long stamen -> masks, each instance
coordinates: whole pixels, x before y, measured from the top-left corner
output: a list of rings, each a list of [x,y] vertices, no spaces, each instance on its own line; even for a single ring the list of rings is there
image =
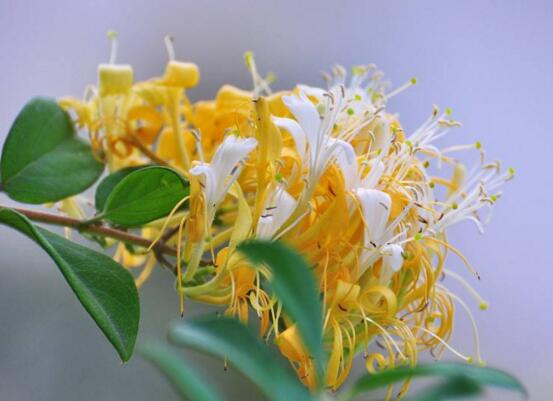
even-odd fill
[[[182,272],[181,268],[182,260],[181,252],[182,244],[182,234],[184,223],[186,220],[184,217],[179,224],[178,229],[177,252],[177,277],[179,297],[179,302],[181,317],[183,316],[184,312],[184,293],[182,287]]]
[[[409,88],[417,83],[417,79],[413,76],[408,82],[394,90],[386,95],[385,94],[386,99],[389,99],[395,96]]]
[[[176,58],[174,46],[174,37],[171,35],[167,35],[164,37],[164,41],[168,55],[168,57],[170,61],[174,61]]]
[[[430,335],[432,337],[438,341],[446,348],[455,355],[461,359],[462,359],[469,363],[472,363],[473,359],[473,358],[469,356],[465,356],[465,355],[456,350],[444,340],[436,334],[430,330],[427,329],[421,326],[417,326],[412,329],[419,329]]]
[[[480,310],[488,310],[488,304],[474,288],[461,276],[457,273],[449,269],[444,269],[444,273],[446,274],[446,277],[451,277],[460,283],[467,291],[478,303]]]
[[[172,217],[175,213],[190,197],[191,196],[186,196],[177,203],[171,211],[165,220],[163,225],[159,233],[147,249],[146,252],[150,252],[153,248],[159,241],[162,237]]]
[[[447,293],[446,294],[455,300],[465,311],[471,323],[475,345],[476,356],[479,364],[483,364],[484,363],[481,356],[480,343],[480,339],[478,329],[476,322],[472,313],[468,307],[465,302],[456,295],[440,284],[439,287],[440,288]]]
[[[118,45],[117,36],[118,38],[118,34],[115,30],[112,30],[108,31],[107,35],[110,41],[111,45],[110,53],[109,64],[115,64],[117,55]]]

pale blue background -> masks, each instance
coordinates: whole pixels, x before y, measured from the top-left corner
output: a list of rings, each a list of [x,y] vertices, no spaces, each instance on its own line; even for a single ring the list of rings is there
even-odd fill
[[[415,75],[421,84],[391,102],[390,109],[400,112],[405,126],[410,131],[426,118],[433,103],[451,107],[464,126],[443,143],[483,141],[489,156],[500,156],[505,164],[517,167],[517,179],[505,188],[505,196],[497,205],[494,220],[482,237],[469,225],[454,231],[452,237],[482,273],[482,281],[475,284],[491,303],[490,311],[477,314],[486,360],[516,373],[529,386],[532,400],[547,400],[553,395],[552,247],[551,242],[552,184],[553,2],[549,1],[281,1],[89,1],[0,1],[0,139],[4,138],[11,122],[24,103],[33,95],[81,95],[85,85],[95,81],[96,65],[108,59],[107,29],[120,30],[120,61],[133,64],[139,80],[161,73],[167,59],[162,40],[167,32],[176,36],[177,57],[196,61],[202,69],[202,85],[191,93],[196,98],[211,96],[224,81],[249,88],[250,81],[241,61],[244,50],[254,50],[261,70],[278,73],[277,89],[290,86],[294,82],[319,83],[318,72],[336,61],[348,66],[372,61],[384,69],[389,79],[398,85]],[[0,400],[176,400],[169,386],[138,357],[122,367],[113,351],[77,303],[52,263],[23,237],[3,227],[0,231]],[[143,289],[143,336],[162,336],[167,321],[176,316],[177,306],[171,279],[160,273]],[[208,364],[201,358],[201,367],[217,380],[228,378],[237,385],[226,387],[230,400],[256,399],[256,393],[232,372],[223,373],[220,364]],[[471,350],[468,321],[460,317],[454,342],[460,349]],[[507,401],[518,397],[493,392],[488,399]],[[450,258],[451,268],[462,270],[459,260]]]

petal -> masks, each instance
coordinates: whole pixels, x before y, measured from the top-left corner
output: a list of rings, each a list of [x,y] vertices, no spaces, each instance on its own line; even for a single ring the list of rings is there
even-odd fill
[[[329,138],[328,143],[332,153],[336,159],[336,163],[340,169],[343,175],[346,189],[348,191],[353,189],[359,185],[359,175],[355,152],[353,148],[349,143],[339,139]]]
[[[219,146],[212,159],[211,164],[219,177],[223,178],[222,182],[230,174],[237,164],[245,158],[257,145],[257,140],[254,138],[240,138],[233,135],[229,135],[225,139],[223,143]]]
[[[366,245],[372,241],[378,245],[385,230],[387,222],[389,218],[391,206],[391,198],[387,193],[373,189],[360,188],[355,191],[356,195],[360,202],[364,219],[367,225],[365,229],[365,237]]]
[[[299,96],[293,95],[283,96],[283,101],[294,116],[305,133],[311,152],[317,149],[319,133],[321,124],[320,116],[312,102],[307,97],[307,96],[301,92]]]
[[[277,127],[281,129],[285,129],[292,137],[296,146],[298,153],[301,157],[302,163],[306,164],[306,134],[298,123],[294,119],[286,118],[272,117],[273,122]]]
[[[218,180],[218,176],[213,167],[206,163],[202,163],[195,166],[188,171],[192,175],[200,177],[200,180],[204,188],[206,199],[209,205],[215,205],[218,201],[216,198],[216,190],[219,185]]]
[[[403,264],[403,258],[402,254],[403,250],[401,246],[397,244],[389,244],[382,247],[382,253],[384,254],[383,259],[383,268],[387,269],[391,269],[391,271],[396,272],[400,270]]]
[[[296,199],[281,187],[278,187],[275,191],[272,197],[268,199],[265,208],[264,215],[259,220],[257,230],[258,237],[265,239],[271,238],[282,226],[292,214],[296,206]]]
[[[324,98],[324,95],[328,92],[322,88],[305,85],[301,85],[301,84],[297,86],[300,92],[300,93],[304,93],[309,97],[313,97],[319,101],[317,102],[323,102]]]
[[[368,188],[374,188],[377,186],[380,179],[384,172],[385,166],[382,160],[374,159],[369,162],[370,170],[369,172],[363,180],[363,187]]]

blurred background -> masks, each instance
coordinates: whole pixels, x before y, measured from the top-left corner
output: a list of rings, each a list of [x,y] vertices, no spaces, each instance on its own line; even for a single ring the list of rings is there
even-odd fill
[[[505,195],[496,205],[494,218],[483,237],[468,223],[450,232],[452,241],[468,256],[483,277],[480,283],[465,275],[491,304],[485,313],[474,308],[481,333],[483,353],[488,363],[514,372],[529,388],[532,400],[548,400],[553,394],[553,317],[551,228],[553,131],[550,123],[553,107],[553,1],[538,1],[306,1],[195,1],[143,0],[48,1],[0,0],[0,143],[4,138],[15,116],[30,96],[82,95],[85,85],[96,82],[96,65],[109,59],[108,28],[120,33],[119,62],[133,64],[137,80],[162,74],[167,58],[162,38],[168,33],[174,35],[177,59],[194,61],[201,67],[202,83],[190,93],[193,99],[212,98],[220,85],[227,82],[250,89],[250,77],[243,63],[243,51],[252,49],[262,72],[274,71],[278,78],[274,89],[290,88],[295,82],[322,85],[318,72],[337,62],[347,66],[375,62],[397,87],[415,75],[420,83],[391,101],[388,109],[399,113],[407,133],[415,129],[430,114],[432,104],[453,108],[453,116],[465,125],[441,143],[468,143],[481,140],[490,158],[501,157],[504,164],[517,167],[516,179],[504,188]],[[2,226],[0,232],[0,399],[16,401],[37,400],[178,400],[170,387],[155,370],[136,357],[123,367],[109,344],[78,303],[53,263],[23,236]],[[143,311],[140,338],[163,338],[167,323],[178,316],[177,299],[170,276],[158,271],[140,292]],[[221,363],[195,356],[199,367],[221,385],[230,400],[262,399],[254,388],[232,371],[224,372]],[[469,322],[459,310],[453,344],[470,354],[473,346]],[[491,392],[487,400],[518,400],[516,395]],[[465,273],[459,259],[449,258],[449,267]],[[189,304],[189,316],[202,311],[196,306]],[[0,195],[0,204],[10,202]]]

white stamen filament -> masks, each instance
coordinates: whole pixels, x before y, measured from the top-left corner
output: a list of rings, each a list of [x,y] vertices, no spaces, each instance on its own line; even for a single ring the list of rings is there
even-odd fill
[[[164,41],[168,55],[168,57],[170,61],[174,61],[176,58],[174,46],[174,37],[171,35],[167,35],[164,37]]]

